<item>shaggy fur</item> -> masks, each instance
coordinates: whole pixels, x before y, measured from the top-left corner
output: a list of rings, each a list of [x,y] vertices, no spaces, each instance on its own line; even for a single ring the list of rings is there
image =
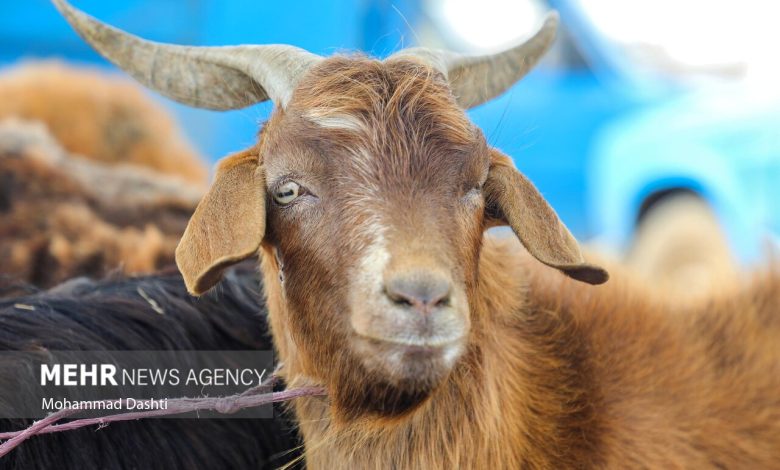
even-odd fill
[[[289,206],[267,201],[265,219],[253,224],[266,232],[246,234],[246,217],[256,217],[257,200],[244,204],[215,204],[224,188],[220,183],[205,200],[203,215],[214,220],[193,219],[192,233],[220,233],[212,242],[223,247],[213,265],[216,272],[261,240],[262,264],[273,336],[290,385],[325,384],[330,397],[300,399],[293,405],[306,445],[306,464],[311,468],[502,468],[769,468],[777,465],[780,446],[780,280],[775,272],[755,281],[736,296],[714,300],[701,310],[676,311],[618,272],[613,283],[598,288],[573,281],[534,260],[516,240],[494,240],[483,231],[525,208],[524,217],[511,223],[514,231],[531,237],[523,243],[530,249],[561,249],[555,237],[565,232],[548,213],[538,221],[528,207],[546,208],[541,199],[524,200],[513,188],[485,182],[497,168],[506,173],[508,159],[489,147],[455,102],[442,76],[417,63],[399,60],[383,63],[360,58],[330,58],[304,76],[287,108],[278,110],[264,128],[258,147],[229,159],[224,168],[244,173],[228,194],[255,197],[252,184],[266,183],[270,195],[286,180],[300,183],[300,196]],[[355,313],[368,308],[369,322],[384,320],[384,292],[365,288],[374,265],[390,271],[423,265],[450,274],[456,294],[461,285],[468,299],[468,335],[453,367],[432,361],[407,359],[382,340],[368,344],[355,332]],[[213,257],[202,245],[180,245],[181,261]],[[232,239],[244,240],[232,259],[227,249]],[[259,159],[256,167],[246,163],[255,152]],[[231,220],[243,229],[230,233]]]
[[[108,271],[119,270],[129,273],[147,273],[172,262],[175,246],[202,192],[200,188],[146,169],[128,166],[111,166],[78,158],[66,153],[41,125],[12,120],[0,121],[0,275],[25,281],[41,287],[51,286],[75,276],[100,276]]]
[[[75,279],[50,291],[0,301],[0,351],[93,350],[271,350],[255,268],[245,266],[229,273],[217,293],[195,300],[188,295],[178,273],[170,271],[153,276],[95,282],[84,279]],[[157,419],[114,423],[102,429],[91,428],[33,437],[0,461],[1,469],[237,469],[277,468],[295,457],[298,444],[296,436],[282,416],[275,419]],[[4,376],[4,371],[19,371],[19,364],[0,364],[0,379],[4,384],[3,393],[24,393],[23,385],[36,377]],[[0,431],[20,430],[29,425],[30,421],[1,419]],[[138,291],[143,291],[165,314],[158,313]],[[0,409],[8,405],[4,397],[0,395]]]
[[[35,62],[24,64],[0,73],[0,120],[11,117],[42,122],[69,153],[77,154],[108,164],[132,164],[149,168],[158,172],[180,178],[195,185],[203,185],[207,182],[208,170],[201,157],[184,137],[168,113],[158,104],[154,102],[134,83],[89,68],[68,66],[55,62]]]

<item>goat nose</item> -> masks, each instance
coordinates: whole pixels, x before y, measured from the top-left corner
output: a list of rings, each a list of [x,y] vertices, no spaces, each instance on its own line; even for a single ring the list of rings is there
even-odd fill
[[[402,276],[395,276],[385,282],[385,294],[395,305],[412,308],[422,313],[430,313],[437,308],[450,306],[451,283],[443,277],[433,274],[415,273],[414,275]]]

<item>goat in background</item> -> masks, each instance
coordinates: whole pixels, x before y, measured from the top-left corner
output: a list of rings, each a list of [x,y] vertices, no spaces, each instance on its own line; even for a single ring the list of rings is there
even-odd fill
[[[99,277],[116,270],[129,274],[148,273],[172,263],[175,247],[197,202],[205,191],[206,167],[181,134],[165,111],[142,92],[137,85],[93,71],[72,68],[58,63],[28,63],[5,71],[0,77],[0,273],[6,283],[13,279],[46,288],[76,276]]]
[[[179,178],[198,187],[207,184],[208,170],[201,156],[194,149],[165,109],[151,99],[134,83],[123,78],[86,67],[75,67],[52,61],[26,63],[2,70],[0,74],[0,121],[10,118],[43,123],[54,138],[68,153],[108,164],[133,165],[151,169],[158,173]]]

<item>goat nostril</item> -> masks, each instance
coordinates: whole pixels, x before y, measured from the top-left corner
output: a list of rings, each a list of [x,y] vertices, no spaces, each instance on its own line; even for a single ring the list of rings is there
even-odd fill
[[[384,294],[395,304],[403,306],[409,306],[409,307],[413,306],[413,301],[399,292],[390,290],[386,287],[384,290]]]
[[[433,276],[422,276],[418,276],[394,278],[385,284],[384,293],[390,301],[396,305],[408,308],[413,308],[422,312],[426,313],[438,308],[442,308],[450,306],[451,299],[450,295],[451,287],[449,281]]]

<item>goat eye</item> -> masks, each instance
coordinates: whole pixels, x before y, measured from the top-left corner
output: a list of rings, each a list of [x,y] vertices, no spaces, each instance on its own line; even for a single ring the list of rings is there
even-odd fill
[[[282,205],[286,205],[290,203],[294,200],[299,196],[300,189],[300,185],[293,181],[289,181],[278,187],[275,191],[273,195],[274,199],[278,204]]]

